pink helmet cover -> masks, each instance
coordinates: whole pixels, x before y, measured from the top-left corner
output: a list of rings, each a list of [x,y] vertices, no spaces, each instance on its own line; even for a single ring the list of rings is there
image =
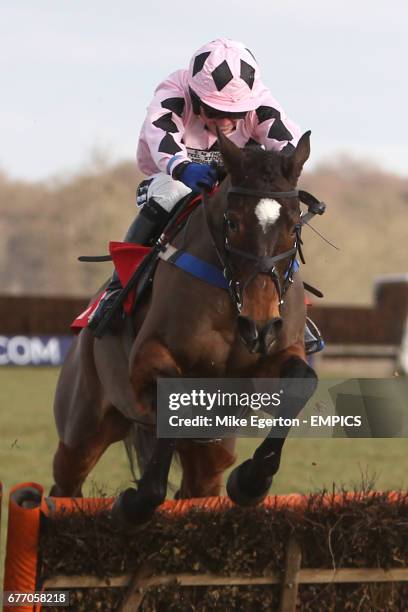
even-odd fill
[[[255,110],[259,105],[259,98],[265,88],[260,79],[260,71],[257,63],[253,55],[243,43],[222,38],[213,41],[200,48],[193,56],[191,60],[188,73],[189,86],[202,101],[209,106],[222,111],[239,112]]]

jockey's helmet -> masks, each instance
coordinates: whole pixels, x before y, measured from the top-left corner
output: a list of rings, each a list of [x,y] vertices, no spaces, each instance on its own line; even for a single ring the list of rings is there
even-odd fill
[[[264,87],[260,79],[260,71],[257,63],[251,51],[240,42],[222,38],[214,40],[200,48],[192,57],[188,72],[188,80],[194,109],[197,113],[197,104],[229,114],[243,113],[256,109],[259,105],[259,97]]]

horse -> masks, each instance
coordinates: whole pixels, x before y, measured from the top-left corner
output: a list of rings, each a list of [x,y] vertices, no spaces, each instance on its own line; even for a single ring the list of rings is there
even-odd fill
[[[80,496],[86,477],[109,445],[120,440],[128,440],[136,428],[135,444],[142,472],[137,488],[129,487],[117,497],[113,510],[118,519],[128,526],[146,523],[166,497],[169,471],[174,454],[178,455],[183,473],[177,498],[217,496],[221,493],[223,472],[236,462],[235,438],[208,441],[204,444],[188,439],[157,438],[155,430],[156,382],[160,378],[277,378],[286,382],[289,393],[293,379],[303,379],[302,393],[293,392],[281,413],[284,417],[296,417],[313,393],[317,383],[316,373],[307,362],[304,344],[305,311],[304,288],[299,272],[295,272],[295,263],[300,247],[301,210],[297,182],[310,153],[310,131],[304,134],[291,154],[253,149],[240,149],[219,131],[218,142],[227,175],[213,194],[202,192],[203,201],[190,215],[187,228],[173,240],[175,248],[182,246],[190,253],[214,266],[223,268],[229,290],[208,284],[163,260],[158,262],[151,290],[124,324],[122,331],[96,339],[86,327],[73,342],[61,371],[55,396],[54,411],[60,441],[53,462],[54,483],[50,494],[58,496]],[[232,470],[227,483],[227,494],[237,504],[246,506],[262,503],[279,468],[283,445],[290,428],[283,426],[272,435],[268,434],[251,457]]]

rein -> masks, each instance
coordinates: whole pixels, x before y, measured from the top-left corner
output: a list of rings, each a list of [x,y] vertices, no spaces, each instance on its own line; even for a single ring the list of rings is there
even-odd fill
[[[288,289],[293,282],[293,276],[297,268],[296,259],[298,254],[303,263],[305,263],[301,245],[302,245],[301,232],[302,226],[317,214],[320,215],[324,213],[326,206],[311,194],[302,190],[280,191],[262,191],[233,186],[228,189],[227,194],[240,195],[263,198],[298,198],[309,207],[306,214],[302,214],[300,222],[295,227],[295,238],[293,248],[273,256],[257,256],[249,252],[234,248],[229,244],[227,234],[227,217],[225,212],[223,218],[222,238],[227,257],[222,255],[216,243],[210,226],[205,196],[203,192],[203,210],[206,223],[212,242],[222,266],[224,276],[228,284],[229,294],[239,314],[242,310],[244,293],[249,284],[260,274],[268,275],[274,283],[279,297],[279,311],[281,315],[285,295]],[[234,280],[234,273],[227,254],[233,254],[256,263],[253,270],[242,286],[240,281]],[[276,267],[277,263],[286,258],[290,259],[283,283],[281,283]]]

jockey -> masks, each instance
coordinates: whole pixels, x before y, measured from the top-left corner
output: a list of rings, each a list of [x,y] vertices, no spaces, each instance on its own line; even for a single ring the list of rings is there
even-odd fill
[[[181,69],[169,75],[156,89],[140,133],[137,154],[138,167],[149,177],[139,185],[136,201],[141,210],[127,232],[124,241],[147,245],[158,236],[170,217],[173,209],[180,200],[191,193],[199,193],[202,187],[212,188],[217,180],[217,173],[211,164],[220,160],[217,141],[216,127],[241,148],[249,146],[270,150],[291,152],[301,136],[300,128],[288,118],[280,105],[261,81],[259,67],[251,51],[240,42],[227,39],[217,39],[200,48],[193,56],[188,69]],[[115,271],[103,297],[89,322],[89,328],[95,330],[106,312],[112,305],[122,286]]]

